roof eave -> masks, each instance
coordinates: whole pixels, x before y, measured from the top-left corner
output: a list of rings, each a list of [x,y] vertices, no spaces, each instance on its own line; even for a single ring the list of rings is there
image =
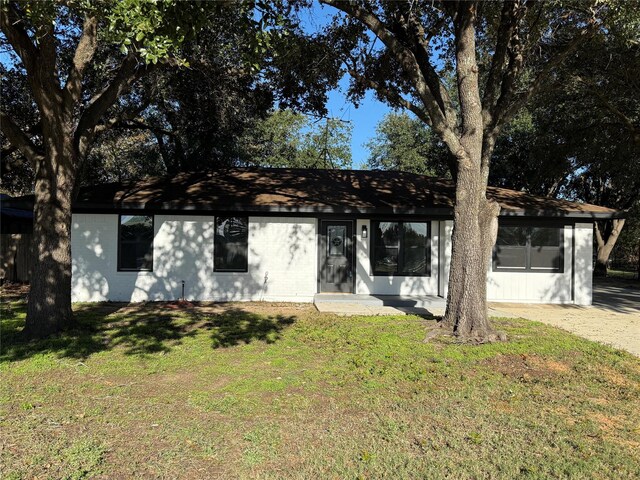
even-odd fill
[[[184,211],[189,213],[232,212],[283,214],[294,214],[298,213],[311,214],[334,214],[391,215],[453,216],[453,207],[443,207],[406,208],[398,207],[350,207],[326,205],[322,206],[254,205],[246,205],[238,204],[221,207],[213,204],[183,205],[169,202],[155,205],[140,203],[112,204],[84,204],[74,207],[73,212],[80,213],[142,211],[156,212],[177,213]],[[503,208],[500,213],[500,217],[516,217],[570,219],[589,219],[594,220],[618,218],[625,218],[625,211],[606,212],[575,212],[556,210],[509,210]]]
[[[625,218],[627,213],[623,211],[601,212],[569,211],[555,210],[510,210],[502,209],[500,213],[500,217],[520,217],[543,218],[557,218],[580,219],[602,220],[606,219]]]

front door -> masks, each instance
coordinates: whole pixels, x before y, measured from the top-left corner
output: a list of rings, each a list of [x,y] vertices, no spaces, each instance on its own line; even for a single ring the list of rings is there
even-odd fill
[[[353,293],[354,289],[353,266],[353,246],[352,241],[353,225],[351,221],[321,221],[320,250],[319,254],[320,268],[320,292],[334,292]]]

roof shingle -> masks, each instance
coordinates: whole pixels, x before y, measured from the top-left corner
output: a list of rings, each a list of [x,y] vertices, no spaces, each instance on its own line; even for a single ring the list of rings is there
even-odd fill
[[[131,209],[208,211],[289,212],[395,214],[451,214],[455,196],[455,186],[451,180],[402,172],[380,171],[255,168],[230,168],[207,173],[185,173],[170,177],[154,177],[128,184],[103,184],[82,189],[74,207],[78,211],[101,209]],[[617,216],[621,213],[613,209],[587,204],[535,196],[503,188],[489,187],[487,194],[502,206],[501,215],[511,215],[596,218]]]

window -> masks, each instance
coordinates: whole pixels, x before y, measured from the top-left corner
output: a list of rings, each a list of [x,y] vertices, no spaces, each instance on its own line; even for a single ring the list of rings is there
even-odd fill
[[[227,272],[248,272],[248,217],[216,217],[215,222],[214,263],[214,271]]]
[[[509,225],[499,227],[497,240],[493,255],[493,271],[535,271],[560,273],[564,271],[563,240],[563,227],[526,227]]]
[[[426,222],[381,222],[373,222],[374,237],[372,267],[374,275],[395,275],[430,276],[430,224]]]
[[[346,227],[337,225],[335,226],[328,227],[328,246],[329,256],[345,256],[346,232]]]
[[[497,264],[501,268],[520,269],[525,270],[527,267],[527,239],[528,235],[526,227],[509,226],[501,227],[499,229],[496,244],[496,249],[499,253],[499,261]]]
[[[153,271],[153,239],[154,235],[153,216],[131,215],[119,215],[118,266],[118,271]]]

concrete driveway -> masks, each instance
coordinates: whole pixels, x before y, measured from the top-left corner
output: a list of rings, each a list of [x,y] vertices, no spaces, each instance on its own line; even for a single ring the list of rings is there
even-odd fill
[[[594,283],[593,305],[589,307],[584,307],[569,305],[548,305],[491,303],[490,314],[496,316],[520,317],[545,323],[564,329],[588,339],[611,345],[617,348],[623,349],[635,355],[640,357],[640,285],[636,284],[617,282],[609,280],[601,280]]]

